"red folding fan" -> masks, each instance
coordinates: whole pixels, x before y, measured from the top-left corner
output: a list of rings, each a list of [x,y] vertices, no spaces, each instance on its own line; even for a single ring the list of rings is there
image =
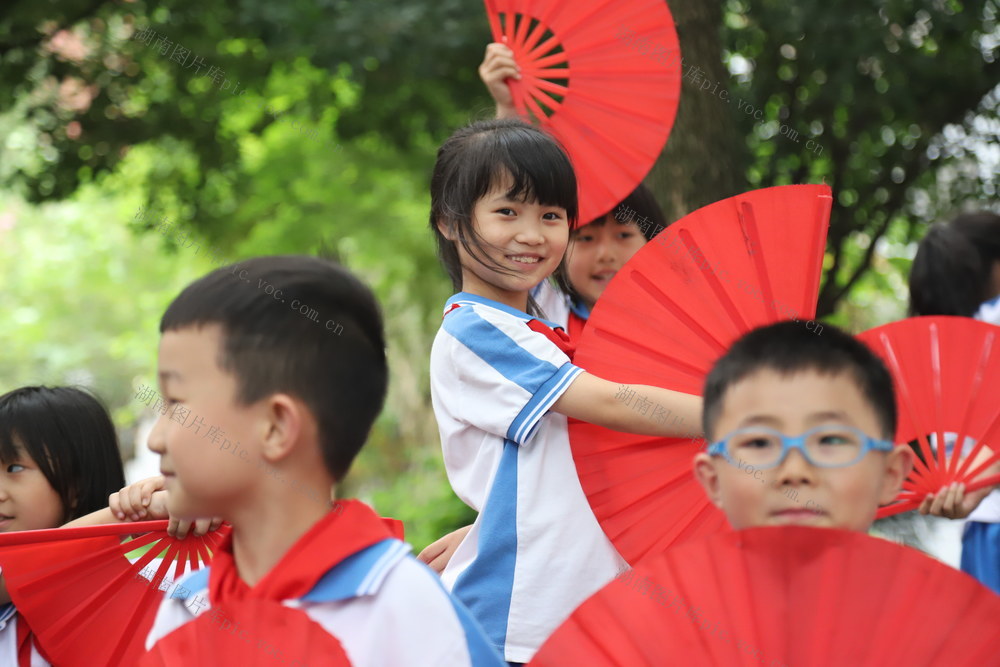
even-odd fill
[[[681,74],[678,39],[666,1],[658,0],[485,0],[493,38],[497,42],[505,40],[521,70],[521,80],[508,80],[515,106],[522,116],[533,116],[565,146],[572,161],[578,180],[580,221],[587,222],[609,212],[641,182],[664,148],[679,104]]]
[[[798,667],[840,665],[879,667],[886,665],[994,665],[1000,652],[1000,598],[970,577],[910,548],[855,532],[794,526],[754,528],[689,543],[653,557],[627,572],[585,601],[542,647],[530,664],[539,667],[571,665],[639,667],[665,665]]]
[[[349,667],[351,663],[339,642],[301,610],[287,607],[277,602],[259,599],[248,599],[232,605],[224,604],[205,612],[160,640],[141,660],[140,667],[187,667],[191,665],[238,665],[242,667],[273,667],[280,665],[319,667]]]
[[[767,188],[726,199],[698,210],[676,222],[637,252],[615,276],[593,310],[578,346],[574,363],[603,378],[621,383],[653,385],[699,395],[709,368],[734,340],[756,326],[795,317],[807,320],[814,316],[832,197],[829,186],[802,185]],[[692,457],[704,447],[699,424],[687,425],[695,438],[661,438],[616,432],[584,422],[570,422],[569,436],[580,481],[598,521],[621,555],[630,563],[691,537],[712,534],[727,527],[724,516],[712,506],[692,475]],[[665,410],[638,396],[626,398],[631,407],[655,420],[663,420]]]
[[[181,541],[166,534],[167,521],[148,521],[87,527],[15,532],[0,535],[0,565],[11,599],[34,633],[39,645],[53,664],[62,667],[91,667],[95,665],[133,665],[141,654],[146,634],[151,627],[163,593],[160,584],[167,588],[186,571],[198,569],[210,560],[212,551],[228,531],[228,526],[199,538],[190,536]],[[150,547],[134,564],[125,555],[145,547]],[[140,574],[148,565],[156,568],[151,581]],[[135,539],[122,543],[119,538],[128,535],[141,535]]]
[[[883,517],[918,508],[924,497],[953,482],[964,482],[967,492],[1000,483],[1000,475],[987,475],[986,468],[1000,460],[1000,327],[968,318],[954,317],[917,317],[874,328],[857,336],[882,357],[893,376],[896,393],[898,420],[896,443],[917,442],[918,457],[914,460],[914,468],[896,502],[880,509],[878,516]],[[935,434],[936,443],[944,443],[948,434],[957,435],[957,443],[964,443],[968,436],[977,442],[970,452],[964,453],[961,446],[955,446],[949,455],[944,447],[931,447],[929,434]],[[980,464],[972,465],[974,459],[981,451],[992,456]]]

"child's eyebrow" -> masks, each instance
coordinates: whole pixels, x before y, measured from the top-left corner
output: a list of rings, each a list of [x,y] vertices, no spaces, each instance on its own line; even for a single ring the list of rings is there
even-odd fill
[[[762,414],[756,414],[743,418],[739,423],[740,428],[748,426],[761,425],[773,427],[775,428],[781,425],[781,421],[777,416]]]
[[[807,422],[814,423],[834,421],[838,421],[850,424],[854,424],[847,413],[842,411],[822,411],[824,412],[813,413],[808,416]]]
[[[183,376],[176,371],[170,370],[160,371],[158,375],[159,381],[162,388],[167,382],[171,380],[176,381],[183,381]]]

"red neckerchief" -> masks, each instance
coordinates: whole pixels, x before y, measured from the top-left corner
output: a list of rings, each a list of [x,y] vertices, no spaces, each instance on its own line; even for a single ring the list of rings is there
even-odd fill
[[[16,633],[17,653],[18,667],[31,667],[31,662],[33,639],[33,635],[28,624],[25,622],[24,618],[19,615],[12,619],[16,624]]]
[[[570,311],[567,324],[568,334],[571,341],[578,343],[588,320],[581,317],[574,312]]]
[[[576,347],[569,336],[560,326],[554,329],[537,319],[531,319],[526,324],[531,330],[543,335],[556,345],[562,351],[567,355],[572,363]]]
[[[239,577],[232,555],[232,535],[227,536],[213,556],[209,578],[210,601],[213,606],[255,598],[277,601],[300,598],[307,594],[330,569],[348,557],[374,544],[392,536],[383,522],[372,509],[360,501],[346,500],[334,504],[342,511],[332,511],[319,521],[295,543],[276,565],[252,588]]]

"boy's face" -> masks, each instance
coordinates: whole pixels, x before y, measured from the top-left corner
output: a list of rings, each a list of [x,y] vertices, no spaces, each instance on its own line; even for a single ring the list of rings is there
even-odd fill
[[[236,403],[237,384],[234,376],[221,370],[218,363],[222,348],[222,333],[219,324],[168,331],[162,335],[159,352],[159,374],[161,391],[170,408],[167,414],[160,416],[149,437],[149,448],[161,456],[161,473],[166,477],[170,514],[182,518],[227,517],[233,505],[253,482],[253,475],[260,476],[256,462],[260,459],[259,446],[266,423],[261,420],[258,405],[241,406]]]
[[[765,470],[741,469],[721,456],[710,456],[703,452],[695,457],[695,474],[713,503],[725,512],[732,526],[737,530],[750,527],[793,524],[867,531],[874,519],[878,506],[894,500],[912,464],[911,451],[901,445],[891,452],[869,452],[855,464],[839,468],[816,467],[809,463],[798,450],[792,450],[778,466]],[[763,369],[730,386],[723,397],[721,411],[712,435],[717,441],[736,429],[751,426],[765,426],[793,437],[820,425],[847,424],[876,439],[883,437],[876,415],[849,374],[823,375],[809,369],[785,377],[770,369]]]

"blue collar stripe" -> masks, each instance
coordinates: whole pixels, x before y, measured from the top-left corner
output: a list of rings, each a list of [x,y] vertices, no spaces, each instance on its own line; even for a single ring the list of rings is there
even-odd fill
[[[210,567],[207,566],[188,574],[177,581],[177,585],[174,591],[169,595],[173,599],[187,600],[194,593],[202,591],[208,587],[209,573]]]
[[[404,558],[409,551],[410,546],[390,537],[348,557],[328,571],[310,592],[303,596],[302,600],[312,602],[327,602],[340,601],[374,593],[379,587],[394,565]]]

